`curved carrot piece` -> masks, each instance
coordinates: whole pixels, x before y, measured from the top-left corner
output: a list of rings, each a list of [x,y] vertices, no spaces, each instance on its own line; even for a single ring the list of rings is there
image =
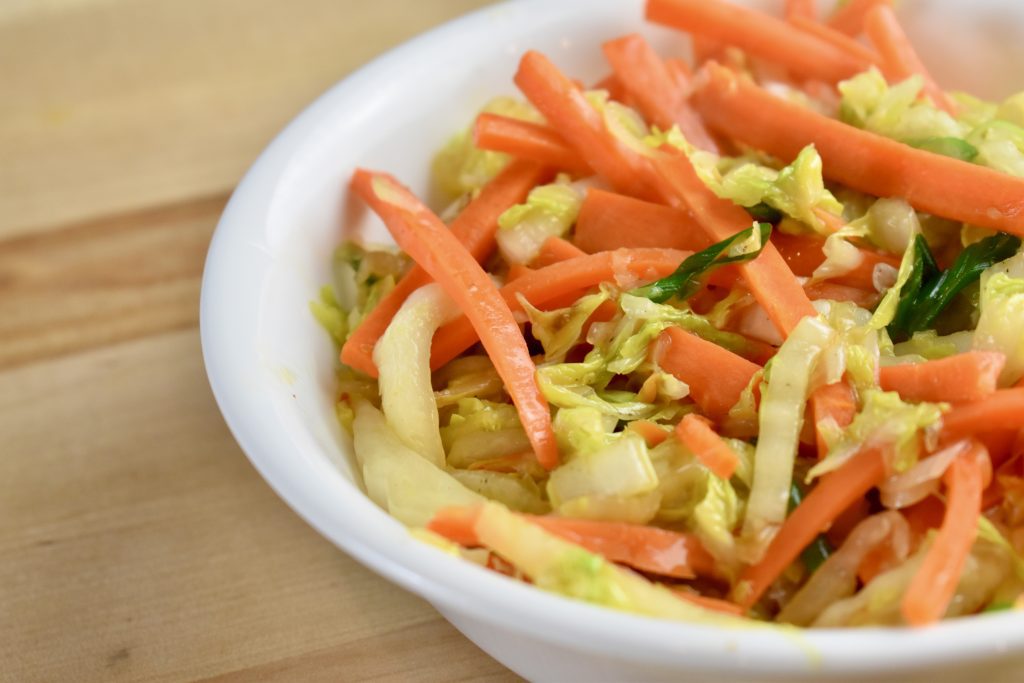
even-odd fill
[[[822,159],[825,173],[832,179],[868,194],[903,197],[916,209],[939,216],[1024,236],[1024,179],[949,157],[921,150],[851,126],[775,96],[720,66],[708,65],[696,88],[693,103],[712,127],[742,142],[784,160],[792,160],[807,144],[814,143]]]
[[[664,331],[652,349],[652,356],[661,368],[675,376],[689,386],[691,396],[705,414],[717,421],[725,417],[738,400],[760,367],[735,353],[674,326]]]
[[[566,305],[574,301],[588,289],[606,281],[650,282],[670,274],[689,253],[664,249],[637,249],[600,253],[573,259],[535,270],[502,287],[500,293],[509,309],[515,312],[522,309],[516,294],[522,294],[533,306],[544,307],[556,302]],[[465,316],[440,328],[434,337],[431,356],[431,367],[435,369],[442,366],[474,344],[479,339],[474,327]]]
[[[879,56],[872,50],[848,35],[829,26],[803,16],[788,17],[788,21],[794,26],[805,32],[833,45],[856,59],[868,64],[878,64],[880,60]]]
[[[826,23],[829,27],[841,32],[850,36],[856,36],[863,32],[865,16],[869,10],[878,5],[891,5],[892,0],[850,0],[836,10]]]
[[[698,251],[710,246],[711,242],[694,218],[688,211],[641,200],[596,188],[589,188],[580,209],[575,228],[574,239],[578,247],[587,252],[594,252],[622,248],[661,247]]]
[[[687,104],[688,88],[683,87],[678,69],[674,72],[657,54],[648,42],[638,34],[630,34],[603,44],[605,56],[622,85],[629,92],[640,111],[648,122],[666,131],[676,125],[689,142],[699,148],[717,153],[719,149],[698,116]]]
[[[816,21],[816,8],[814,0],[786,0],[784,6],[784,15],[786,19],[791,21],[796,18],[800,18],[812,21]]]
[[[589,168],[576,152],[566,145],[560,135],[546,125],[483,112],[477,118],[473,126],[474,144],[481,149],[503,152],[522,159],[527,159],[544,165],[578,174],[585,174],[589,172]]]
[[[561,538],[612,561],[628,565],[640,570],[674,578],[691,579],[697,576],[717,576],[718,572],[713,558],[693,535],[647,526],[624,523],[542,516],[520,515],[526,520]],[[445,508],[438,511],[426,527],[432,531],[466,547],[472,547],[480,545],[474,528],[479,515],[479,507]]]
[[[468,204],[450,226],[451,234],[479,261],[486,259],[494,249],[498,217],[508,208],[524,201],[530,190],[545,180],[549,172],[537,164],[519,161],[511,164],[482,189],[480,194]],[[377,369],[372,359],[373,348],[406,298],[415,290],[432,280],[422,267],[415,265],[363,320],[350,336],[341,351],[341,362],[373,377],[377,377]]]
[[[558,464],[558,449],[552,428],[550,410],[535,378],[536,368],[521,332],[511,312],[487,274],[441,220],[390,175],[359,170],[353,175],[352,186],[380,216],[400,247],[428,272],[455,302],[471,322],[516,406],[520,420],[541,465],[550,470]]]
[[[982,432],[987,432],[1018,429],[1024,424],[1024,388],[1001,389],[982,399],[957,406],[943,416],[941,435],[944,442],[954,441]]]
[[[984,476],[983,461],[987,461],[988,455],[983,446],[976,444],[972,450],[953,461],[943,478],[947,487],[947,505],[941,526],[902,599],[901,611],[907,623],[914,626],[923,626],[939,620],[945,613],[954,595],[967,558],[976,537],[981,508]]]
[[[870,447],[865,447],[838,469],[826,474],[785,521],[771,542],[762,560],[744,571],[736,590],[739,604],[748,609],[758,601],[767,589],[816,537],[827,530],[833,521],[850,506],[882,481],[886,471],[880,450]]]
[[[880,372],[880,386],[884,391],[897,391],[905,400],[935,402],[965,402],[976,401],[993,394],[997,389],[998,378],[1006,362],[1006,356],[1000,352],[982,351],[970,351],[941,359],[881,367]]]
[[[799,76],[835,83],[865,70],[870,64],[790,25],[784,20],[747,8],[718,0],[648,0],[646,7],[646,19],[723,43],[738,47],[751,55],[783,66]]]
[[[718,197],[701,181],[688,158],[684,154],[664,146],[660,153],[654,157],[654,165],[674,195],[691,211],[713,242],[721,241],[750,226],[753,221],[744,209],[730,201]],[[765,310],[784,339],[803,317],[817,313],[802,287],[773,244],[769,242],[755,260],[742,263],[737,266],[753,296]]]
[[[819,461],[827,455],[828,451],[822,430],[817,427],[823,420],[830,418],[834,420],[839,427],[844,428],[852,422],[857,412],[857,406],[856,395],[849,383],[844,380],[833,384],[821,386],[812,393],[809,399],[816,435],[816,441]]]
[[[864,29],[869,39],[881,56],[881,68],[887,80],[891,83],[898,83],[914,75],[920,75],[924,83],[924,91],[936,106],[955,117],[957,109],[954,102],[937,84],[927,70],[901,26],[892,8],[885,4],[877,4],[868,11],[864,18]]]
[[[531,264],[534,268],[547,266],[574,258],[585,256],[586,252],[567,240],[559,237],[552,236],[545,240],[537,256]]]
[[[739,463],[739,457],[735,452],[713,429],[705,418],[692,413],[684,416],[676,428],[676,435],[685,446],[692,451],[701,462],[718,477],[728,480],[733,476]]]
[[[563,74],[543,54],[529,50],[522,58],[514,79],[516,84],[530,101],[583,159],[587,165],[619,191],[643,198],[656,198],[660,193],[649,183],[652,176],[648,162],[629,149],[606,130],[603,116],[587,101],[579,87]]]

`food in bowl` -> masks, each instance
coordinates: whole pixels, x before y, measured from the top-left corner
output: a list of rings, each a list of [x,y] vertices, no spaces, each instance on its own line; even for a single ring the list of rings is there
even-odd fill
[[[1024,113],[1019,95],[997,104],[941,90],[923,69],[887,4],[852,2],[821,21],[806,2],[788,2],[785,21],[716,1],[648,0],[648,18],[693,33],[695,62],[656,53],[641,35],[628,35],[603,45],[612,74],[588,91],[536,51],[523,55],[515,80],[526,100],[497,99],[435,159],[435,183],[448,202],[440,217],[388,173],[357,170],[350,187],[380,216],[402,251],[349,243],[335,254],[336,281],[312,307],[340,347],[338,416],[350,430],[369,496],[423,538],[473,561],[571,597],[659,617],[727,623],[750,618],[802,626],[925,625],[946,617],[1021,607],[1024,535],[1022,450],[1024,351],[1024,263],[1018,235],[1024,233]]]

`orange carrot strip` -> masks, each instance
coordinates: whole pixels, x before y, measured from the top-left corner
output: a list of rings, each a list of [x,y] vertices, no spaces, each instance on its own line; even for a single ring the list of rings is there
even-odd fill
[[[676,435],[685,446],[693,452],[696,457],[718,477],[728,480],[733,476],[739,463],[739,458],[735,452],[712,428],[708,420],[693,413],[684,416],[676,428]]]
[[[874,7],[880,5],[890,5],[893,0],[850,0],[846,4],[838,8],[825,24],[831,28],[851,36],[856,36],[863,32],[866,13]]]
[[[688,384],[691,396],[705,414],[717,421],[725,417],[738,400],[760,367],[726,349],[674,326],[664,331],[652,349],[653,358],[661,368]]]
[[[977,443],[972,450],[953,461],[943,478],[947,488],[947,506],[940,528],[902,599],[901,611],[907,623],[914,626],[923,626],[939,620],[945,613],[953,597],[967,558],[976,537],[978,520],[980,516],[984,474],[983,463],[988,457],[983,446]]]
[[[530,190],[545,179],[550,172],[531,162],[514,162],[483,188],[480,194],[463,209],[450,226],[451,233],[479,262],[485,259],[494,251],[498,217],[508,208],[525,200]],[[341,361],[347,365],[373,377],[377,377],[377,369],[372,359],[373,348],[406,298],[415,290],[431,281],[430,276],[417,264],[411,269],[365,318],[353,332],[341,350]]]
[[[721,599],[704,596],[700,594],[685,590],[679,589],[672,589],[673,593],[681,599],[707,609],[735,616],[742,616],[744,612],[743,608],[733,603]]]
[[[576,174],[588,174],[589,168],[576,152],[567,146],[559,134],[546,125],[483,112],[477,117],[473,130],[475,144],[478,148],[502,152]]]
[[[595,188],[589,188],[580,209],[575,228],[575,244],[587,253],[622,248],[661,247],[698,251],[710,246],[711,242],[688,211],[637,199]]]
[[[609,251],[573,259],[535,270],[501,288],[500,293],[508,308],[514,312],[522,309],[516,295],[521,293],[533,306],[544,307],[568,294],[573,301],[585,290],[606,281],[615,281],[619,278],[636,281],[652,281],[670,274],[689,253],[664,249],[639,249],[631,250]],[[431,356],[431,366],[434,370],[442,366],[474,344],[478,338],[475,328],[465,316],[443,326],[434,337]]]
[[[681,579],[691,579],[699,575],[717,576],[718,572],[713,558],[693,535],[648,526],[616,522],[522,515],[524,519],[563,539],[614,562],[626,564],[640,570]],[[480,512],[478,507],[463,508],[444,508],[438,511],[426,528],[464,546],[471,547],[480,545],[474,528]]]
[[[583,159],[587,165],[619,191],[643,198],[656,198],[660,193],[649,183],[652,175],[647,161],[628,148],[606,130],[603,117],[586,99],[582,91],[542,54],[529,50],[522,58],[514,80],[522,92]]]
[[[690,209],[713,242],[721,241],[750,226],[752,221],[745,210],[732,202],[718,197],[701,181],[688,158],[682,153],[664,147],[654,159],[654,164],[674,196]],[[804,316],[817,314],[802,287],[773,244],[769,242],[758,257],[737,266],[751,292],[783,337],[787,336]]]
[[[943,416],[942,440],[946,442],[955,441],[981,432],[1002,431],[1021,427],[1024,423],[1024,388],[998,390],[986,397],[976,401],[956,406]]]
[[[785,160],[792,160],[806,144],[814,143],[823,160],[824,172],[834,180],[869,194],[902,197],[918,210],[951,219],[1020,235],[1024,234],[1024,180],[977,165],[915,148],[853,127],[777,97],[721,67],[709,64],[696,89],[693,102],[712,127],[744,143]]]
[[[783,66],[800,76],[835,83],[865,70],[869,64],[848,54],[836,47],[790,25],[784,20],[747,8],[718,0],[648,0],[646,7],[646,19],[743,49],[751,55]]]
[[[630,34],[603,44],[603,51],[619,80],[636,102],[637,107],[649,123],[667,131],[675,125],[689,142],[699,148],[718,153],[718,147],[705,128],[699,117],[687,104],[688,91],[681,83],[678,70],[674,73],[640,34]]]
[[[532,264],[535,267],[541,267],[587,255],[584,251],[567,240],[553,236],[546,239]]]
[[[999,376],[1006,362],[1006,356],[1000,352],[970,351],[941,359],[922,362],[887,366],[880,368],[880,386],[884,391],[897,391],[905,400],[935,402],[964,402],[975,401],[991,395],[996,391]]]
[[[791,21],[797,18],[805,19],[809,21],[816,22],[817,16],[816,8],[814,0],[786,0],[784,6],[784,15],[787,20]]]
[[[791,235],[776,231],[772,235],[773,242],[795,275],[810,277],[818,266],[824,262],[825,256],[823,251],[824,239],[810,235]],[[874,290],[873,275],[877,264],[884,263],[895,268],[899,266],[899,257],[860,247],[861,262],[850,272],[829,279],[833,283],[870,290]]]
[[[691,68],[684,59],[670,57],[665,59],[665,63],[671,73],[676,80],[677,84],[684,89],[688,89],[693,73]]]
[[[829,418],[833,419],[839,427],[844,428],[852,422],[857,412],[857,406],[856,395],[848,382],[842,381],[836,383],[819,387],[810,396],[810,401],[812,416],[816,431],[816,440],[819,460],[824,458],[828,452],[823,430],[818,427],[821,422]]]
[[[613,73],[607,76],[596,83],[593,88],[595,90],[606,90],[610,98],[631,107],[635,104],[627,91],[616,75]]]
[[[528,274],[534,270],[522,264],[512,264],[509,268],[506,280],[506,283],[515,281]]]
[[[521,332],[511,312],[487,274],[441,220],[393,177],[360,169],[354,175],[351,186],[380,216],[400,247],[428,272],[455,302],[471,322],[518,411],[520,420],[541,465],[550,470],[558,464],[558,450],[552,427],[549,407],[535,380],[536,368]]]
[[[886,472],[881,451],[875,448],[865,447],[838,469],[825,475],[783,523],[760,562],[748,568],[742,573],[737,594],[739,604],[748,609],[758,601],[767,589],[816,537],[827,530],[833,521],[852,504],[881,482]]]
[[[669,436],[669,432],[648,420],[634,420],[629,423],[625,429],[635,432],[643,438],[649,447],[654,447],[667,440]]]
[[[792,25],[807,33],[815,36],[824,42],[829,43],[848,54],[852,57],[868,64],[876,64],[880,61],[879,57],[873,50],[862,44],[850,36],[824,24],[802,16],[795,16],[787,19]]]
[[[845,302],[851,302],[863,308],[873,309],[879,302],[881,298],[881,294],[874,290],[870,290],[838,284],[828,281],[804,284],[804,289],[809,299],[813,301],[824,299]]]
[[[901,82],[915,75],[921,76],[924,83],[924,92],[936,106],[955,116],[957,106],[932,78],[907,37],[891,7],[884,4],[877,4],[868,11],[864,19],[864,27],[868,38],[882,57],[881,68],[887,80],[892,84]]]

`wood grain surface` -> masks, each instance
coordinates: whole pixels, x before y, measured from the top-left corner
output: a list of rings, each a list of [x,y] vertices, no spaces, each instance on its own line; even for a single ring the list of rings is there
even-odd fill
[[[6,0],[0,6],[0,438],[0,681],[172,681],[210,679],[234,681],[516,680],[446,623],[429,605],[374,576],[316,534],[281,502],[250,466],[222,422],[206,382],[196,326],[202,264],[212,231],[233,184],[275,132],[323,89],[381,51],[433,25],[484,4],[484,0],[295,0]]]

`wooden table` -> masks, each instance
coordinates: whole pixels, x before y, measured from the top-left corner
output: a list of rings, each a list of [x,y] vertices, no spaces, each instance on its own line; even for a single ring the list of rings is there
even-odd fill
[[[185,680],[510,680],[513,676],[457,633],[430,606],[369,573],[312,531],[271,492],[233,442],[213,401],[202,366],[197,328],[200,276],[208,241],[232,186],[277,130],[323,89],[366,60],[432,25],[485,3],[479,0],[4,0],[0,13],[0,681]]]

